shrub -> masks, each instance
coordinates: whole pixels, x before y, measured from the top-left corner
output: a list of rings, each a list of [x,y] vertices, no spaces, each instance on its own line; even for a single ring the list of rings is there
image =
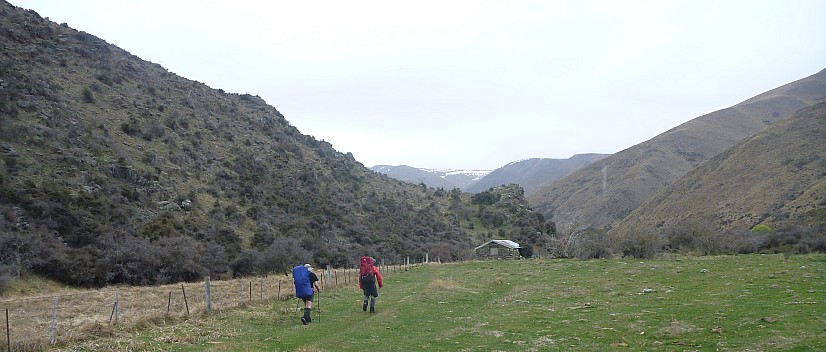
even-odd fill
[[[759,251],[760,245],[766,240],[766,234],[760,233],[754,233],[750,231],[741,230],[741,231],[726,232],[722,234],[723,248],[723,253],[728,254],[742,254],[755,253]]]
[[[296,263],[307,263],[312,256],[307,250],[303,248],[298,240],[294,238],[276,238],[273,242],[262,254],[259,258],[260,262],[259,266],[263,272],[287,272]]]
[[[717,233],[709,231],[707,232],[703,231],[696,234],[694,240],[695,248],[701,255],[712,255],[725,253],[725,248],[727,244],[726,238]]]
[[[259,272],[258,264],[263,262],[260,258],[261,254],[254,250],[242,250],[238,256],[229,263],[229,267],[233,277],[246,276],[256,274],[263,274],[263,272]]]
[[[716,232],[708,222],[689,218],[682,221],[665,231],[668,246],[673,250],[678,251],[689,252],[696,251],[703,255],[716,254],[724,252],[725,243],[725,239]]]
[[[826,225],[821,224],[813,227],[805,227],[789,226],[778,229],[775,232],[767,233],[765,238],[760,247],[761,252],[773,253],[784,252],[791,250],[795,250],[800,253],[817,252],[826,252]]]
[[[479,193],[474,194],[471,198],[472,204],[476,204],[491,205],[495,204],[499,199],[500,195],[496,193],[491,190],[487,190]]]
[[[566,234],[568,235],[558,234],[551,238],[546,247],[543,248],[550,257],[557,258],[571,258],[575,256],[576,242],[577,241],[576,234]]]
[[[92,92],[90,88],[87,87],[83,89],[82,94],[82,98],[83,102],[88,103],[95,103],[95,99]]]
[[[11,281],[14,277],[11,273],[10,266],[1,265],[0,268],[0,294],[3,294],[7,290],[9,285]]]
[[[635,233],[630,233],[618,239],[618,240],[623,256],[628,256],[643,259],[652,258],[661,252],[667,242],[662,236],[653,232],[633,232]]]
[[[594,232],[592,233],[584,233],[579,236],[579,240],[575,245],[574,251],[576,258],[581,260],[590,259],[608,258],[611,257],[611,241],[609,237],[604,234],[604,232]]]
[[[140,128],[134,125],[138,121],[134,121],[130,120],[130,122],[123,122],[120,126],[121,131],[127,134],[128,135],[133,136],[141,132]]]
[[[758,224],[751,229],[752,232],[759,233],[763,233],[772,232],[775,230],[770,227],[770,226],[763,224]]]

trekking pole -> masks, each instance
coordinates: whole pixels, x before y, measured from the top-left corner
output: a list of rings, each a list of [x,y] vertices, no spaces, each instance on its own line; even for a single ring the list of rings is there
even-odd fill
[[[319,323],[320,321],[320,289],[318,293],[317,291],[316,301],[317,315],[317,319]]]

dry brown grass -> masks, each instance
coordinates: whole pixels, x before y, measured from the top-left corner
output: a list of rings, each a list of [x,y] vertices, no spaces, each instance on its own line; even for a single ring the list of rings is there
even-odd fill
[[[428,284],[428,288],[434,290],[440,290],[453,291],[461,287],[459,284],[454,281],[445,280],[441,279],[435,279]]]
[[[108,287],[100,289],[85,289],[63,288],[43,283],[36,284],[34,289],[20,289],[14,294],[0,299],[0,309],[8,309],[10,330],[11,349],[15,351],[35,351],[47,348],[51,344],[53,320],[55,344],[65,344],[111,337],[137,330],[174,325],[206,314],[205,282],[188,283],[140,287]],[[212,311],[219,311],[269,301],[293,298],[294,290],[291,276],[274,276],[210,281],[211,303]],[[317,274],[325,287],[342,286],[354,284],[355,271],[331,270],[319,270]],[[140,350],[140,346],[127,346],[126,350]],[[0,343],[3,351],[7,347],[4,339]],[[117,311],[113,310],[117,299]],[[57,302],[56,319],[55,314],[55,301]]]

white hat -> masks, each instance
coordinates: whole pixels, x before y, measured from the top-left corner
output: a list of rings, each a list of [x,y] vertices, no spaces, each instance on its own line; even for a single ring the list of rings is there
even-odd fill
[[[303,265],[305,266],[303,267],[307,268],[308,271],[312,271],[313,269],[313,267],[308,263]]]

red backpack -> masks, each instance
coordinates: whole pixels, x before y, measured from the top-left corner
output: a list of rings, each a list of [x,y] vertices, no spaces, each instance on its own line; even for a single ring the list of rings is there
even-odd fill
[[[360,258],[360,272],[359,277],[362,284],[367,283],[371,283],[375,281],[375,277],[374,264],[373,258],[368,256],[364,256]]]

